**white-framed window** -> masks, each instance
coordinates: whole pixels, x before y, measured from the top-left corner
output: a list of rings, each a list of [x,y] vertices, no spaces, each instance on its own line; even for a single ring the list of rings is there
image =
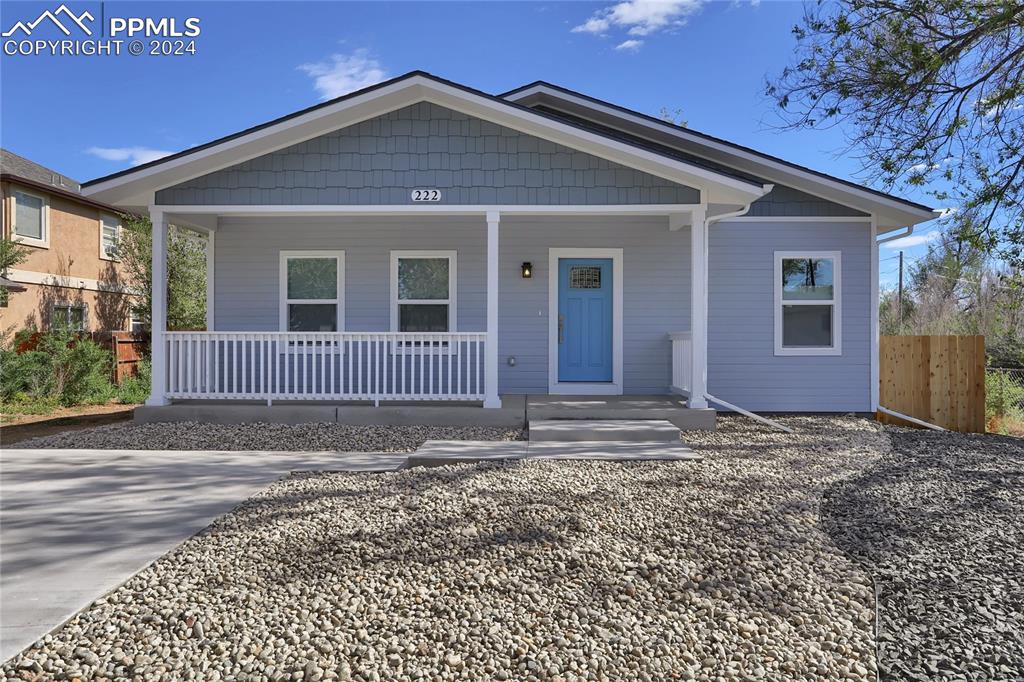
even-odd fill
[[[391,330],[401,332],[439,333],[456,331],[457,251],[391,251]]]
[[[129,330],[133,333],[139,333],[148,331],[149,324],[145,321],[142,308],[136,306],[132,306],[129,317]]]
[[[11,194],[13,203],[12,218],[13,216],[12,234],[22,243],[28,245],[49,248],[49,201],[47,197],[18,189],[13,189]]]
[[[841,257],[839,251],[787,251],[775,252],[774,283],[775,305],[775,355],[841,355],[842,316],[841,311]]]
[[[281,251],[280,256],[280,330],[296,332],[334,332],[344,330],[344,251]]]
[[[112,214],[100,213],[100,258],[107,260],[119,260],[119,256],[118,249],[120,244],[122,227],[121,222],[119,217]]]
[[[51,327],[56,328],[60,328],[75,332],[83,332],[87,330],[87,308],[85,304],[80,302],[59,302],[53,304],[51,312]]]

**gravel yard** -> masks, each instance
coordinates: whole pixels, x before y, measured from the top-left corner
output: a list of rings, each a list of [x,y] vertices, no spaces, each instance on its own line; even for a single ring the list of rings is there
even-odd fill
[[[891,429],[892,452],[863,474],[842,482],[827,493],[822,512],[825,529],[849,555],[872,569],[880,594],[879,666],[885,679],[933,680],[937,679],[1014,680],[1024,679],[1024,440],[993,435],[983,436]]]
[[[771,432],[745,419],[726,417],[716,433],[687,433],[687,440],[707,456],[705,462],[637,463],[526,461],[369,474],[297,474],[269,487],[96,603],[2,671],[9,677],[109,677],[235,679],[512,679],[547,680],[778,679],[874,679],[873,596],[870,575],[835,546],[819,525],[819,499],[827,487],[865,470],[885,455],[889,440],[872,422],[851,418],[788,418],[796,435]]]
[[[197,422],[172,423],[128,423],[75,431],[19,442],[13,447],[26,448],[77,448],[163,450],[223,450],[228,451],[251,450],[306,451],[413,452],[426,440],[522,440],[522,430],[485,427],[391,426],[350,426],[333,423],[314,423],[295,425],[260,423],[238,424],[216,424]]]

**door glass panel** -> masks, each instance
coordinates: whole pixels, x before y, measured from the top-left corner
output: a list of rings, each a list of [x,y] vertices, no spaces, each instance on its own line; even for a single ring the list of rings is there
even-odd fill
[[[569,274],[569,287],[575,289],[597,289],[601,288],[601,268],[598,266],[571,266]]]
[[[782,271],[783,299],[788,300],[832,300],[834,295],[833,278],[833,269],[834,264],[832,259],[814,259],[808,258],[790,259],[782,259]]]
[[[327,299],[332,300],[337,298],[338,262],[336,258],[289,258],[287,269],[287,299]]]

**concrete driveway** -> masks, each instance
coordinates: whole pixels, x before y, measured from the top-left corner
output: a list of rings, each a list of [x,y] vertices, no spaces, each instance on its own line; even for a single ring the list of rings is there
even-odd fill
[[[406,455],[351,453],[46,450],[4,449],[0,471],[0,660],[7,660],[163,554],[260,489],[289,472],[303,470],[387,471],[403,465]]]

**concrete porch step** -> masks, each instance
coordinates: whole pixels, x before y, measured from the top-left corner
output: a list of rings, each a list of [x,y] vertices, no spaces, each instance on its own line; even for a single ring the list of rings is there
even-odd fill
[[[408,456],[406,467],[432,467],[456,464],[506,460],[544,459],[612,461],[700,461],[704,458],[679,440],[674,442],[654,441],[577,441],[573,442],[551,441],[536,442],[522,441],[427,441],[416,451]]]
[[[680,429],[667,420],[635,420],[616,419],[612,420],[529,420],[529,439],[531,443],[552,441],[559,442],[603,441],[655,442],[668,443],[680,442]]]

